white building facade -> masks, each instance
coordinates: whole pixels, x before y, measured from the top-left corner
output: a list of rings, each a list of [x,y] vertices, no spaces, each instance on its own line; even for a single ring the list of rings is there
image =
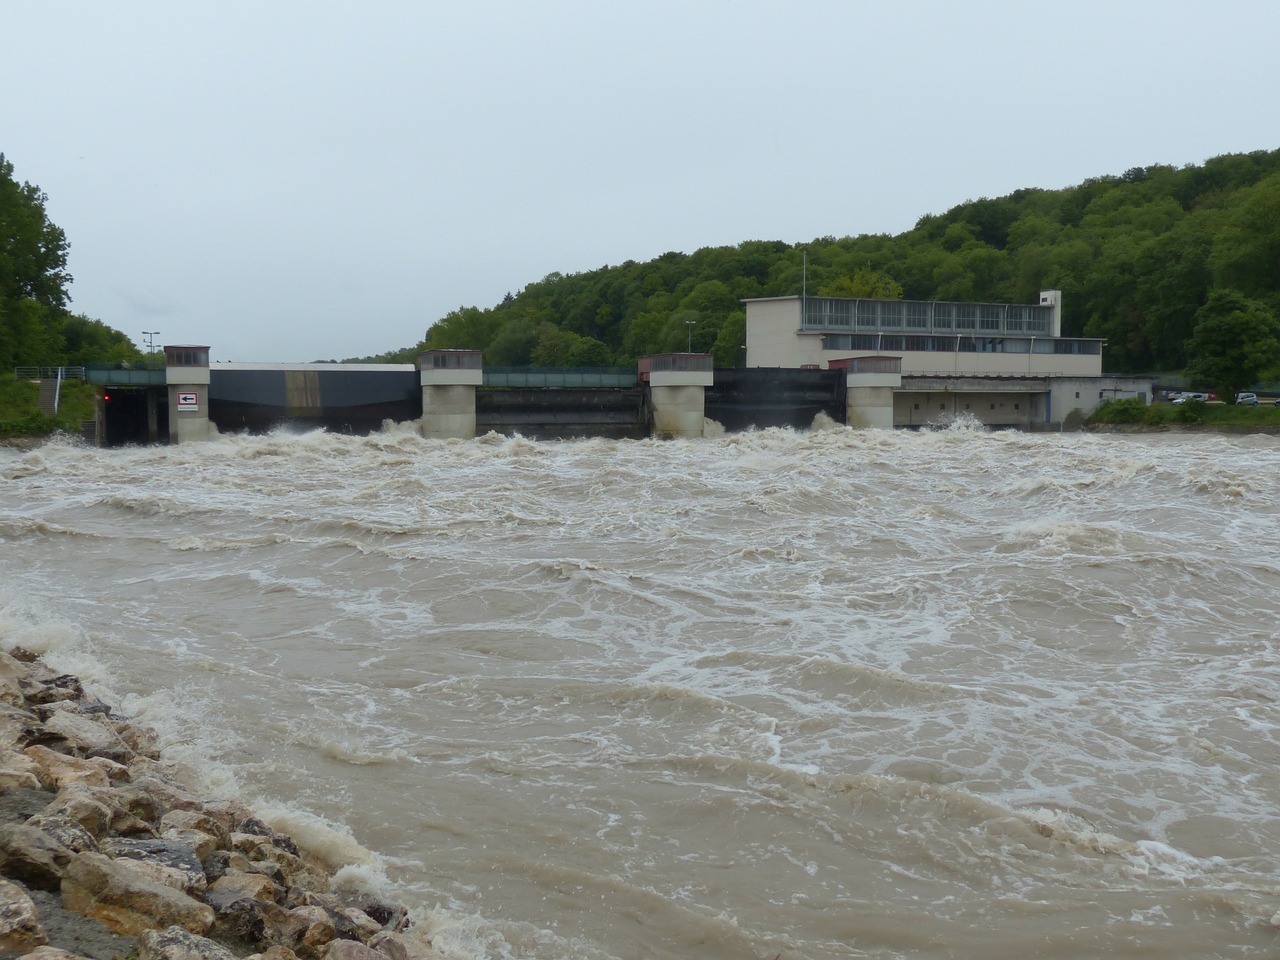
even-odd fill
[[[1154,387],[1150,378],[1102,376],[1103,339],[1061,337],[1061,291],[1046,290],[1035,305],[790,296],[746,300],[746,365],[752,367],[829,369],[875,358],[899,358],[901,382],[893,391],[893,427],[919,427],[968,416],[990,425],[1037,429],[1077,425],[1104,400],[1135,395],[1150,403]]]

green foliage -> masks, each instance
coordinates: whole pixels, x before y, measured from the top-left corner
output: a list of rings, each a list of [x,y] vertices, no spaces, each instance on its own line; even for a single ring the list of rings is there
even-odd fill
[[[51,223],[45,213],[45,195],[35,186],[14,180],[12,164],[0,153],[0,371],[16,365],[48,363],[60,355],[62,346],[59,328],[62,313],[69,298],[66,287],[72,279],[65,271],[68,247],[63,231]]]
[[[108,326],[100,321],[81,315],[66,314],[61,325],[63,347],[60,365],[81,366],[96,362],[119,363],[125,362],[132,363],[143,360],[145,356],[125,334]]]
[[[1215,292],[1240,294],[1280,315],[1280,154],[1279,150],[1222,157],[1181,168],[1159,164],[1057,190],[1025,188],[1007,196],[969,201],[940,214],[925,215],[904,234],[823,237],[801,244],[759,240],[683,253],[671,251],[645,263],[629,262],[576,274],[552,273],[488,309],[461,307],[431,326],[426,341],[431,346],[469,347],[511,363],[530,362],[547,325],[604,344],[613,363],[626,364],[646,354],[692,350],[713,352],[717,366],[742,364],[742,299],[799,294],[806,279],[808,290],[827,296],[1033,302],[1042,288],[1064,291],[1063,335],[1105,338],[1104,369],[1117,374],[1179,369],[1193,358],[1187,353],[1199,312]],[[568,341],[546,341],[540,356],[569,357]]]
[[[903,295],[903,288],[901,284],[886,274],[872,269],[868,266],[856,270],[852,276],[845,274],[826,284],[816,292],[820,296],[831,297],[885,299],[901,299]]]
[[[1211,386],[1224,401],[1231,402],[1239,391],[1253,384],[1280,365],[1280,321],[1266,305],[1232,292],[1216,290],[1210,294],[1208,301],[1197,313],[1193,334],[1186,348],[1189,361],[1186,372],[1191,381]]]
[[[38,383],[17,379],[10,375],[0,375],[0,436],[46,436],[54,432],[78,433],[83,420],[93,419],[95,412],[95,392],[92,386],[81,381],[63,381],[57,416],[49,417],[40,413],[38,407]]]
[[[1106,401],[1098,407],[1090,417],[1090,422],[1095,423],[1122,424],[1136,424],[1146,422],[1149,406],[1143,401],[1137,398],[1121,398]]]
[[[126,335],[84,315],[73,315],[65,308],[70,299],[67,287],[73,278],[65,271],[69,246],[63,231],[48,220],[45,210],[46,196],[38,187],[15,180],[12,164],[0,153],[0,371],[10,371],[16,365],[49,366],[80,366],[90,362],[135,362],[143,357]]]
[[[1219,286],[1237,290],[1246,296],[1258,298],[1275,297],[1280,269],[1280,173],[1235,194],[1223,211],[1223,219],[1213,239],[1212,265],[1216,282]]]
[[[1181,424],[1192,424],[1204,422],[1209,407],[1206,403],[1197,399],[1191,399],[1179,404],[1171,404],[1169,408],[1171,412],[1168,417],[1170,421]],[[1162,408],[1160,413],[1161,417],[1164,412]]]
[[[1280,432],[1280,406],[1265,404],[1257,406],[1241,406],[1219,402],[1206,403],[1198,400],[1191,400],[1176,404],[1163,402],[1147,405],[1135,397],[1105,402],[1088,419],[1088,425],[1112,424],[1153,428],[1191,426],[1202,426],[1209,429],[1223,428],[1231,430],[1260,430],[1270,432]]]

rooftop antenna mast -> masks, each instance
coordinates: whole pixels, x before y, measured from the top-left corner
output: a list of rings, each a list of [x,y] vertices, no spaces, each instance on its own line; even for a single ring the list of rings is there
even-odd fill
[[[807,248],[802,253],[802,281],[801,326],[803,327],[806,319],[807,297]]]

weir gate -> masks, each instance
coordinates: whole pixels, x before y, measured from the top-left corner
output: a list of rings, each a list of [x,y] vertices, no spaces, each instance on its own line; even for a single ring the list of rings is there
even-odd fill
[[[541,439],[581,437],[638,438],[653,436],[701,436],[707,419],[730,431],[779,426],[806,429],[819,413],[845,423],[849,380],[846,370],[712,369],[710,354],[675,354],[642,359],[636,368],[483,368],[477,351],[428,351],[416,365],[209,363],[207,347],[165,347],[166,364],[140,368],[88,366],[85,377],[101,391],[95,435],[101,445],[184,442],[227,433],[260,433],[282,427],[364,435],[379,430],[385,422],[421,421],[425,436],[466,437],[492,432]]]

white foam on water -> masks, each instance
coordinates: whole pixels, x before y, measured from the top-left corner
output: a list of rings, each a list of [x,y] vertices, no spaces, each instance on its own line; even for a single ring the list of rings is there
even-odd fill
[[[398,426],[367,438],[280,433],[155,450],[48,449],[36,457],[0,453],[0,643],[38,649],[162,731],[167,753],[196,766],[211,793],[240,792],[329,854],[347,884],[402,892],[458,956],[627,956],[635,947],[616,923],[662,921],[696,937],[703,921],[665,908],[694,905],[697,918],[733,917],[750,955],[847,956],[837,944],[911,955],[999,955],[977,930],[1025,928],[1019,944],[1068,943],[1072,930],[1130,930],[1105,942],[1114,956],[1168,927],[1166,945],[1203,955],[1248,956],[1273,910],[1280,798],[1280,565],[1268,559],[1280,527],[1280,451],[1270,441],[986,433],[963,423],[912,435],[815,423],[811,431],[765,430],[695,441],[542,443],[492,435],[470,442],[428,441]]]

